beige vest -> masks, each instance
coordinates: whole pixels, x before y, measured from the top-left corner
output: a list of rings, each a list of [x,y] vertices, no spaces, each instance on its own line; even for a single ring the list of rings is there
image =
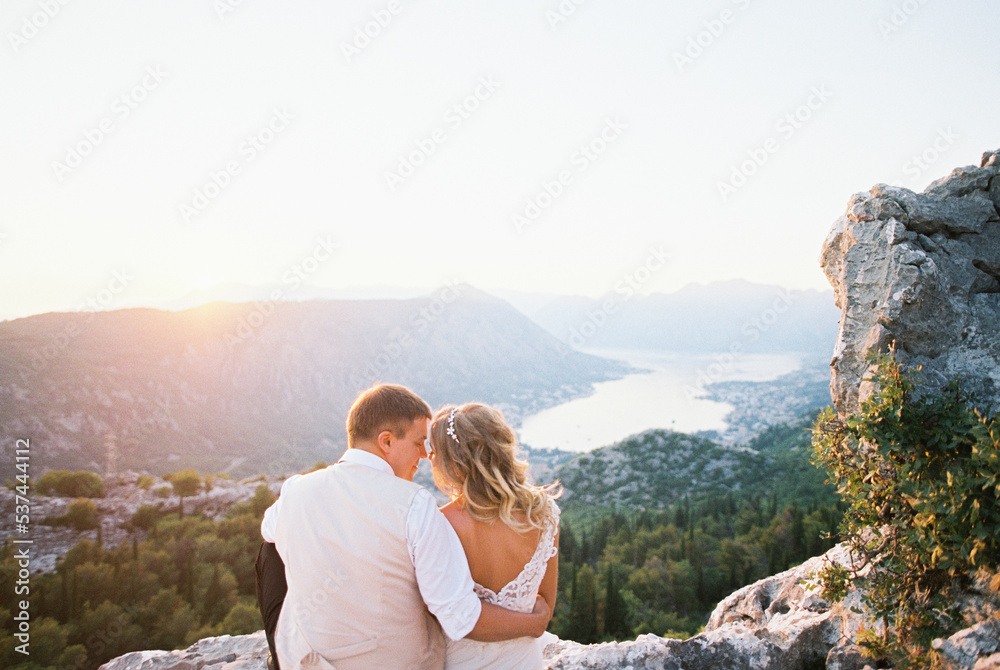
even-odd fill
[[[445,640],[437,620],[429,613],[421,597],[405,537],[405,524],[410,505],[420,486],[387,473],[354,463],[342,463],[304,476],[285,486],[276,526],[276,547],[285,563],[288,589],[276,631],[278,658],[283,670],[367,670],[383,668],[397,670],[440,670],[444,664]]]

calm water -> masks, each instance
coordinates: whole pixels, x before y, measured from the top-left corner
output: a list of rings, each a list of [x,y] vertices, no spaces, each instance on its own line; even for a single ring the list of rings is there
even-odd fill
[[[728,403],[719,403],[705,399],[703,386],[717,381],[767,381],[800,368],[800,360],[796,354],[743,354],[735,356],[719,354],[694,355],[687,353],[609,350],[587,350],[592,354],[626,361],[644,371],[613,381],[596,384],[596,392],[589,397],[571,401],[528,417],[523,422],[519,435],[522,443],[532,447],[587,451],[616,442],[630,435],[653,428],[666,428],[682,432],[725,429],[724,418],[732,408]]]

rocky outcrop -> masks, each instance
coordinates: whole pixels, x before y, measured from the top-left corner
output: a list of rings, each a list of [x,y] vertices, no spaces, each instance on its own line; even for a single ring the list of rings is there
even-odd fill
[[[865,379],[870,373],[869,352],[885,352],[894,342],[898,360],[909,367],[920,365],[924,369],[920,381],[924,388],[936,388],[957,377],[979,403],[1000,405],[1000,211],[1000,159],[997,151],[984,154],[980,167],[960,167],[919,194],[903,188],[879,184],[866,193],[854,194],[844,215],[836,221],[823,246],[821,264],[835,291],[836,301],[842,312],[838,338],[833,357],[831,389],[835,408],[842,416],[856,411],[872,389]]]
[[[137,510],[144,505],[155,507],[164,515],[179,513],[180,500],[172,491],[172,486],[161,478],[128,471],[104,477],[105,496],[92,499],[96,505],[101,529],[100,537],[103,544],[109,547],[130,541],[134,533],[138,542],[146,538],[143,530],[131,528],[130,521]],[[63,515],[74,497],[50,496],[33,493],[32,497],[31,528],[32,550],[31,568],[33,572],[49,572],[55,569],[60,558],[81,540],[97,541],[98,530],[78,530],[64,526],[44,523]],[[198,513],[210,519],[219,519],[236,504],[250,502],[260,484],[265,484],[277,495],[284,478],[275,476],[260,476],[238,481],[217,477],[210,487],[205,487],[197,494],[184,498],[184,514]],[[16,491],[0,486],[0,508],[14,509]],[[0,527],[0,546],[9,539],[19,537],[14,526]],[[140,477],[146,477],[148,482],[141,482]]]
[[[263,630],[249,635],[237,636],[227,635],[203,639],[184,650],[169,651],[142,651],[132,652],[116,658],[102,665],[100,670],[201,670],[209,666],[213,670],[266,670],[268,650],[267,642]]]
[[[766,669],[797,670],[823,666],[840,670],[861,670],[864,666],[859,649],[851,642],[862,622],[861,615],[854,613],[851,608],[860,608],[860,596],[855,594],[841,603],[832,604],[820,597],[814,584],[817,572],[830,563],[847,565],[849,558],[846,548],[841,545],[796,567],[743,588],[719,603],[711,616],[704,632],[686,640],[665,639],[654,635],[644,635],[633,641],[586,645],[565,641],[550,644],[545,650],[549,670],[577,670],[601,668],[621,668],[669,670]]]

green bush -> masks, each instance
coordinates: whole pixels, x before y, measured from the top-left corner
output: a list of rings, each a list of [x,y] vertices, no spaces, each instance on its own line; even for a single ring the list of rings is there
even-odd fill
[[[933,638],[953,633],[962,626],[954,603],[978,569],[996,570],[1000,557],[1000,420],[977,411],[955,383],[939,393],[918,395],[908,373],[890,355],[877,358],[876,392],[861,405],[860,412],[842,421],[829,410],[819,417],[813,430],[815,459],[825,466],[848,506],[843,531],[859,559],[851,572],[833,566],[822,574],[827,596],[842,598],[851,585],[862,587],[866,606],[889,625],[882,636],[868,630],[861,641],[871,656],[883,658],[902,667],[925,667]],[[867,566],[875,567],[865,576],[860,576]]]
[[[37,491],[44,495],[57,495],[67,497],[85,498],[104,497],[104,482],[100,475],[89,471],[77,471],[55,470],[43,474],[36,483]]]
[[[157,507],[152,505],[144,504],[139,506],[131,518],[130,523],[135,528],[139,528],[146,531],[150,531],[161,516],[161,510]]]
[[[170,482],[173,488],[174,494],[182,498],[197,494],[202,488],[202,478],[196,470],[192,469],[186,469],[166,475],[164,479]]]
[[[265,484],[259,484],[255,490],[254,496],[251,500],[250,504],[252,512],[255,516],[263,517],[264,512],[274,503],[277,498],[270,488]]]
[[[64,518],[67,525],[71,526],[77,530],[87,530],[97,528],[99,522],[96,504],[91,500],[84,498],[78,498],[69,504]]]

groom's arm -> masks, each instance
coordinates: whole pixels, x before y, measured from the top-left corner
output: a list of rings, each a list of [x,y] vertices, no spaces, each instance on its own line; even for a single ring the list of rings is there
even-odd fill
[[[552,615],[551,609],[543,598],[537,597],[534,610],[530,613],[522,613],[506,609],[490,603],[483,603],[481,614],[474,628],[466,637],[481,642],[493,642],[528,636],[533,637],[539,637],[545,632]]]

